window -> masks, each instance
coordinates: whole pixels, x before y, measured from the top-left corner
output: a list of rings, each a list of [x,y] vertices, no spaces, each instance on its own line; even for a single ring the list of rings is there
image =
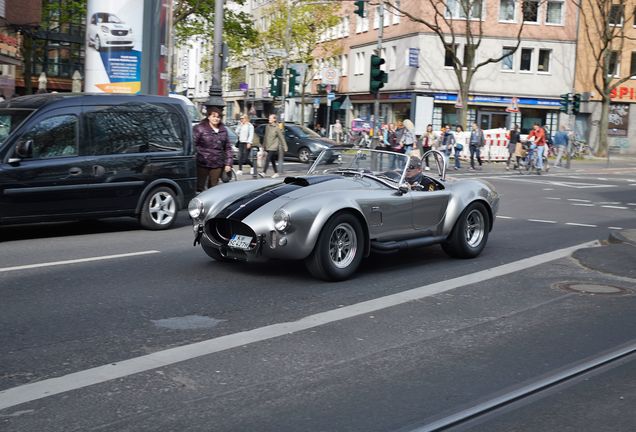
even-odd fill
[[[523,15],[523,21],[531,23],[538,23],[538,17],[539,1],[535,0],[524,0],[522,5]]]
[[[608,19],[609,24],[611,25],[622,26],[623,22],[623,5],[616,4],[612,4],[611,7]]]
[[[447,67],[453,67],[455,62],[454,57],[454,56],[457,51],[458,45],[450,46],[452,45],[447,44],[445,47],[445,55],[444,66]]]
[[[393,25],[396,25],[400,23],[400,14],[395,10],[392,11],[393,21]],[[400,4],[400,0],[395,0],[394,2],[395,8],[399,9],[401,5]]]
[[[515,8],[516,0],[500,0],[499,21],[515,21]]]
[[[539,52],[538,66],[537,68],[539,72],[549,72],[550,70],[550,64],[551,50],[545,49],[540,49]]]
[[[378,29],[379,28],[380,14],[380,6],[376,6],[374,10],[374,14],[373,27],[374,29]]]
[[[475,63],[475,59],[477,55],[475,46],[465,45],[464,48],[463,63],[463,67],[468,68],[469,68],[473,67]]]
[[[358,15],[356,15],[356,33],[360,33],[364,30],[362,30],[363,26],[363,18],[362,18]]]
[[[380,53],[380,58],[384,59],[385,61],[385,63],[381,65],[380,66],[380,70],[387,72],[387,52],[386,48],[382,48],[381,52]],[[389,59],[388,59],[389,61],[391,60]]]
[[[467,17],[471,19],[480,19],[482,16],[482,0],[448,0],[446,14],[447,18],[453,18],[466,19]]]
[[[348,74],[348,56],[347,54],[343,54],[341,57],[341,76],[347,76]]]
[[[618,51],[613,51],[610,53],[610,57],[607,70],[609,76],[618,76],[619,74],[620,67],[619,60],[619,55]]]
[[[357,54],[356,52],[356,61],[354,67],[354,75],[359,75],[364,74],[365,70],[365,53],[358,52]]]
[[[396,70],[397,62],[397,47],[395,46],[391,46],[391,54],[389,60],[389,70]]]
[[[32,140],[32,153],[28,156],[37,159],[44,159],[78,155],[77,145],[78,127],[78,118],[74,115],[61,115],[42,120],[34,126],[21,137],[18,144]]]
[[[564,3],[561,1],[547,1],[546,16],[545,22],[548,24],[563,24],[563,7]]]
[[[633,79],[634,78],[636,77],[636,52],[632,52],[631,55],[630,75]]]
[[[505,57],[502,59],[501,64],[501,69],[507,71],[512,71],[514,68],[514,48],[510,47],[503,47],[503,51],[502,53]]]
[[[121,154],[177,151],[183,148],[183,138],[184,132],[178,116],[169,106],[163,106],[147,104],[127,104],[118,106],[106,107],[98,111],[90,112],[86,115],[89,147],[87,151],[88,155]]]
[[[533,49],[529,48],[523,48],[521,51],[520,70],[523,71],[530,71],[531,69],[532,59]]]
[[[348,16],[344,16],[343,19],[342,25],[343,27],[343,35],[344,37],[348,37],[350,33],[350,20]]]

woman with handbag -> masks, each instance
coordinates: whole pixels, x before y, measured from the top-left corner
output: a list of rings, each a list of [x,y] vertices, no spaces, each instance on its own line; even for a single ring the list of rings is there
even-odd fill
[[[193,132],[193,139],[196,150],[197,178],[197,192],[202,192],[206,187],[209,188],[216,186],[224,170],[227,173],[231,172],[233,163],[233,151],[229,141],[228,131],[221,121],[222,110],[215,107],[211,107],[207,117],[194,127]]]

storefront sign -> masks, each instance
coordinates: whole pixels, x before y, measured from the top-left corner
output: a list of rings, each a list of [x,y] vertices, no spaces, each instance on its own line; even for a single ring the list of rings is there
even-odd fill
[[[636,88],[624,85],[618,87],[614,89],[610,92],[610,99],[615,100],[636,101]]]
[[[629,119],[629,104],[610,104],[608,118],[608,136],[621,137],[627,137],[628,133]]]
[[[469,96],[469,103],[489,103],[505,105],[507,106],[512,105],[512,97],[494,96],[483,96],[478,95],[474,96]],[[560,107],[560,104],[558,100],[539,99],[529,98],[517,98],[517,105],[530,105],[552,107]],[[447,94],[441,93],[433,95],[436,101],[455,102],[457,101],[457,94]]]

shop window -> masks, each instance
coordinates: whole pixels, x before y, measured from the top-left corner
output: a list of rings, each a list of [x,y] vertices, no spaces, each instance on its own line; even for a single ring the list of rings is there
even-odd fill
[[[533,49],[529,48],[522,48],[521,52],[520,69],[522,71],[531,71]]]

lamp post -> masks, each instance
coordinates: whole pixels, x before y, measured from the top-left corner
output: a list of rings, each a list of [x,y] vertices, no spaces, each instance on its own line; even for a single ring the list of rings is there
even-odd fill
[[[215,7],[214,29],[213,50],[213,67],[211,85],[209,91],[209,96],[204,105],[206,106],[207,113],[209,116],[209,108],[216,107],[223,111],[225,103],[222,97],[222,45],[223,23],[223,18],[224,0],[215,0]]]

